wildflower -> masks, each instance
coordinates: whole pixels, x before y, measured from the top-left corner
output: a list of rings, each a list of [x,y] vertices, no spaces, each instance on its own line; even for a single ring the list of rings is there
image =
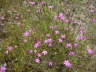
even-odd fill
[[[73,51],[69,52],[69,56],[75,56],[75,52],[71,52]]]
[[[39,3],[43,5],[47,3],[45,1],[41,1],[41,2]]]
[[[40,63],[40,58],[36,58],[35,61],[36,63]]]
[[[53,66],[53,62],[51,61],[49,61],[48,64],[49,67],[52,67]]]
[[[41,57],[42,55],[42,53],[37,53],[36,56]]]
[[[39,48],[41,46],[41,42],[37,41],[39,42],[37,42],[34,44],[34,48]]]
[[[52,39],[50,38],[44,41],[45,44],[52,43]]]
[[[60,31],[57,30],[53,33],[57,34],[60,34]]]
[[[52,47],[52,43],[50,43],[49,42],[48,47]]]
[[[48,54],[48,51],[44,50],[45,51],[42,51],[43,56],[44,55]]]
[[[29,32],[24,32],[23,35],[25,37],[29,36]]]
[[[46,34],[46,37],[51,37],[51,35],[50,34]]]
[[[37,3],[33,1],[31,2],[30,0],[29,4],[34,5]]]
[[[49,29],[57,29],[59,27],[55,25],[53,26],[49,26]]]
[[[81,28],[80,31],[81,34],[84,34],[85,32],[85,30]]]
[[[32,54],[33,50],[28,50],[26,51],[30,54]]]
[[[85,40],[86,38],[86,36],[80,36],[76,37],[76,40]]]
[[[29,32],[32,32],[34,30],[30,29],[29,28]]]
[[[49,5],[49,6],[47,7],[51,9],[55,7],[51,5]]]
[[[4,20],[6,18],[4,16],[0,16],[0,20]]]
[[[67,37],[65,35],[61,35],[61,39],[65,39]]]
[[[93,49],[89,48],[87,50],[88,55],[89,54],[94,54],[94,53]]]
[[[75,48],[79,46],[77,43],[74,43],[73,45]]]
[[[68,61],[70,60],[65,60],[63,63],[66,67],[71,68],[72,66],[72,64]]]
[[[0,68],[0,72],[6,72],[6,68],[7,69],[5,66],[1,66]]]
[[[63,13],[59,13],[59,16],[58,17],[62,20],[66,19],[65,18],[64,14]]]
[[[68,19],[64,19],[63,22],[68,23],[70,21]]]
[[[67,43],[66,46],[67,47],[72,47],[72,44],[71,43]]]
[[[8,46],[7,49],[8,51],[12,51],[14,48],[12,46]]]
[[[61,44],[62,42],[64,41],[60,38],[58,39]]]
[[[93,18],[92,20],[95,24],[96,22],[96,18]]]

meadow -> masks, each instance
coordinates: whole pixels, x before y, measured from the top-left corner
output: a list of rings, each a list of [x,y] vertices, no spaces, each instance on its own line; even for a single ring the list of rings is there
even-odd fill
[[[96,0],[0,0],[0,72],[96,72],[96,22]]]

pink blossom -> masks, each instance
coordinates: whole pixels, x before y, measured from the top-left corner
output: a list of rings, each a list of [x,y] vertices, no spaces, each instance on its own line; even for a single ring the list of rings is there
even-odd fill
[[[45,44],[52,43],[52,39],[50,38],[44,41]]]
[[[1,66],[0,68],[0,72],[6,72],[6,68],[7,69],[5,66]]]
[[[75,43],[73,44],[75,48],[79,46],[77,43]]]
[[[46,37],[51,37],[51,35],[50,34],[46,34]]]
[[[76,40],[85,40],[86,38],[86,36],[80,36],[76,37]]]
[[[15,47],[9,46],[7,48],[8,51],[12,51],[14,48]]]
[[[39,48],[41,46],[41,42],[37,42],[34,44],[34,48]]]
[[[64,41],[60,38],[58,39],[61,44],[62,42]]]
[[[53,26],[49,26],[50,29],[57,29],[59,27],[55,25]]]
[[[75,56],[75,52],[71,52],[73,51],[69,52],[69,56]]]
[[[93,18],[92,20],[95,24],[96,22],[96,18]]]
[[[70,60],[65,60],[63,63],[66,67],[71,68],[72,66],[72,64],[68,61]]]
[[[61,39],[65,39],[67,37],[65,35],[61,35]]]
[[[47,7],[51,9],[55,7],[51,5],[49,5],[49,6]]]
[[[25,37],[29,36],[29,32],[24,32],[23,35]]]
[[[34,5],[37,3],[33,1],[32,3],[30,0],[29,4]]]
[[[33,50],[28,50],[26,51],[30,54],[32,54]]]
[[[0,16],[0,20],[4,20],[5,19],[4,16]]]
[[[59,13],[59,16],[58,17],[62,20],[66,19],[65,18],[64,14],[63,13]]]
[[[49,42],[48,47],[52,47],[52,43],[50,43]]]
[[[35,61],[36,63],[40,63],[40,58],[36,58]]]
[[[72,44],[71,43],[67,43],[66,46],[67,47],[72,47]]]
[[[60,34],[60,31],[57,30],[53,33],[57,34]]]
[[[89,48],[87,50],[88,55],[89,54],[94,54],[94,53],[93,49]]]
[[[41,2],[39,3],[43,5],[47,3],[45,1],[41,1]]]
[[[68,19],[64,19],[63,22],[68,23],[70,21]]]
[[[44,50],[45,51],[42,51],[43,56],[44,55],[48,54],[48,51]]]
[[[30,29],[29,28],[29,32],[32,32],[34,30]]]
[[[81,28],[80,31],[81,34],[84,34],[85,32],[85,30]]]
[[[36,56],[41,57],[42,55],[42,53],[37,53]]]
[[[49,61],[48,64],[48,66],[51,66],[49,67],[53,66],[53,62],[51,61]]]

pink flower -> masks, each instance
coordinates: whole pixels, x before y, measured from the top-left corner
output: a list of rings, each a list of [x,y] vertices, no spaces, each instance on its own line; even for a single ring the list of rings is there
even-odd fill
[[[44,41],[45,44],[52,43],[52,39],[50,38]]]
[[[52,43],[50,43],[49,42],[48,47],[52,47]]]
[[[66,59],[63,63],[66,67],[71,68],[72,66],[72,64],[67,60]]]
[[[5,19],[4,16],[0,16],[0,20],[4,20]]]
[[[5,66],[1,66],[0,68],[0,72],[6,72],[6,68],[7,69]]]
[[[32,54],[33,51],[32,50],[28,50],[26,51],[30,54]]]
[[[68,47],[72,47],[72,44],[71,43],[67,43],[66,45],[67,49]]]
[[[88,55],[89,54],[94,54],[94,53],[93,49],[89,48],[87,50]]]
[[[14,48],[12,46],[8,46],[7,49],[8,51],[12,51]]]
[[[60,34],[60,31],[57,30],[53,33],[57,34]]]
[[[96,18],[93,18],[92,20],[95,24],[96,22]]]
[[[46,37],[51,37],[51,35],[50,34],[46,34]]]
[[[77,43],[75,43],[73,44],[75,48],[79,46]]]
[[[36,58],[35,61],[36,63],[40,63],[40,59],[38,58]]]
[[[34,44],[34,48],[39,48],[41,46],[41,42],[37,41],[39,42],[37,42]]]
[[[55,7],[51,5],[47,7],[51,9]]]
[[[44,50],[45,51],[42,51],[43,56],[44,55],[48,54],[48,51]]]
[[[45,1],[41,1],[41,2],[39,3],[43,5],[47,3]]]
[[[65,18],[64,14],[63,13],[59,13],[59,16],[58,17],[62,20],[66,19]]]
[[[86,36],[80,36],[76,37],[76,40],[85,40],[86,38]]]
[[[37,3],[33,1],[32,3],[30,0],[29,4],[34,5]]]
[[[75,52],[71,52],[73,51],[69,52],[69,56],[75,56]]]
[[[37,53],[36,56],[41,57],[42,55],[42,53]]]
[[[64,19],[63,22],[68,23],[70,21],[68,19]]]
[[[61,35],[61,39],[65,39],[67,37],[65,35]]]
[[[52,67],[53,66],[53,62],[51,61],[49,61],[48,64],[48,66]]]
[[[33,30],[31,29],[29,29],[29,32],[33,32]]]
[[[85,30],[81,29],[80,32],[82,34],[86,33],[85,32]]]
[[[64,41],[60,38],[58,39],[61,44],[62,42]]]
[[[24,32],[23,35],[25,37],[29,36],[29,32]]]

